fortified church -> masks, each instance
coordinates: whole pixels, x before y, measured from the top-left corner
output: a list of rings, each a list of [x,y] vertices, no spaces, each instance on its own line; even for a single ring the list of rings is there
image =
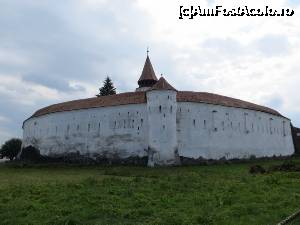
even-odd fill
[[[134,92],[130,92],[107,96],[76,100],[52,105],[37,111],[23,123],[23,147],[32,146],[40,151],[41,155],[55,158],[73,155],[98,162],[124,162],[132,163],[143,162],[149,166],[164,165],[178,165],[188,161],[193,161],[211,159],[241,159],[255,157],[287,156],[294,153],[294,146],[292,136],[290,120],[274,110],[269,108],[241,100],[215,94],[203,92],[179,91],[162,77],[158,80],[151,63],[148,55],[138,83],[138,87]]]

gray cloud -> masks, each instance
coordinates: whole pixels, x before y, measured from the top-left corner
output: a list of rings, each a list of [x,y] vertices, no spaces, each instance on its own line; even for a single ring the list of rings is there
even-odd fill
[[[287,37],[286,36],[278,35],[267,35],[257,41],[254,44],[261,53],[269,57],[275,56],[279,56],[287,54],[289,50],[289,42]]]
[[[296,6],[300,4],[300,1],[298,0],[287,0],[287,2],[289,5]]]
[[[24,85],[41,85],[53,90],[57,90],[68,99],[74,98],[72,92],[82,93],[81,97],[91,97],[86,95],[87,89],[79,84],[70,86],[70,81],[84,82],[101,85],[105,76],[110,75],[121,92],[133,87],[130,81],[136,78],[134,73],[140,65],[132,65],[131,61],[138,58],[135,54],[139,48],[147,46],[131,34],[137,32],[134,23],[126,24],[126,19],[139,14],[130,0],[126,2],[126,11],[118,12],[112,10],[126,1],[115,1],[111,3],[106,3],[95,11],[91,11],[87,15],[78,8],[79,1],[64,1],[54,5],[50,0],[40,2],[29,0],[19,1],[13,0],[9,1],[0,1],[0,74],[10,77],[16,75],[20,76]],[[0,114],[11,119],[11,123],[2,124],[0,130],[4,133],[13,136],[21,136],[21,123],[36,110],[49,104],[55,103],[55,100],[37,99],[30,105],[18,104],[16,100],[7,95],[0,97],[0,105],[6,107],[1,107]],[[20,101],[22,96],[29,95],[30,88],[25,88],[27,92],[20,93]],[[10,88],[12,92],[19,92],[12,83]],[[140,19],[136,24],[142,25],[144,20]],[[0,137],[0,145],[4,139]],[[97,88],[91,92],[97,93]]]
[[[209,38],[211,39],[207,39],[203,44],[204,49],[205,48],[214,49],[218,51],[218,53],[229,56],[235,56],[240,55],[245,53],[245,46],[241,45],[239,41],[229,38],[224,39],[218,38]]]
[[[134,25],[128,26],[118,19],[111,11],[114,6],[119,7],[120,1],[114,1],[114,3],[105,5],[103,7],[83,18],[82,23],[87,22],[86,27],[74,18],[75,22],[72,17],[77,15],[71,0],[60,3],[59,9],[53,6],[52,2],[44,1],[44,4],[33,4],[33,1],[23,1],[21,2],[12,0],[4,3],[0,10],[1,19],[0,22],[1,31],[0,42],[12,50],[16,50],[25,52],[24,57],[28,57],[34,65],[21,71],[24,80],[33,82],[63,91],[69,91],[68,80],[92,80],[100,82],[108,73],[119,78],[125,77],[123,69],[118,65],[118,61],[124,60],[124,57],[132,58],[137,50],[145,45],[141,43],[128,32],[123,33],[122,28],[125,28],[130,31],[134,29]],[[135,12],[128,0],[127,11],[122,13],[128,17],[128,13]],[[6,72],[11,71],[10,68],[1,68]],[[91,38],[90,35],[97,36],[97,38]],[[89,26],[89,22],[94,25]],[[97,65],[96,70],[93,65]],[[94,28],[99,30],[91,30]],[[79,22],[79,25],[74,23]]]
[[[269,107],[272,108],[277,109],[281,109],[283,107],[284,103],[284,98],[283,100],[281,96],[273,96],[267,100],[264,104]]]

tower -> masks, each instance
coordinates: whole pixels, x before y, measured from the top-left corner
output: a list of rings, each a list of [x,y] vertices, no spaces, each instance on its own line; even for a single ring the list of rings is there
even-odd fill
[[[138,81],[138,83],[139,87],[135,90],[138,91],[145,91],[149,90],[152,86],[156,84],[158,80],[156,76],[152,65],[150,59],[148,55],[148,50],[147,52],[147,56],[142,73]]]
[[[170,85],[162,76],[157,83],[151,88],[146,92],[147,102],[148,122],[149,126],[148,135],[148,166],[161,165],[174,165],[179,164],[180,160],[179,161],[176,125],[177,99],[177,90]]]

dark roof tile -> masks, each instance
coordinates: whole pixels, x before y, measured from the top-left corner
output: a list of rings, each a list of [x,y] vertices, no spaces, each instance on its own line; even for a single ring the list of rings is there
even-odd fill
[[[283,116],[281,114],[274,110],[270,108],[252,103],[238,99],[233,98],[215,94],[203,92],[179,91],[177,95],[177,101],[180,102],[196,102],[200,103],[200,102],[209,104],[220,105],[230,107],[242,108],[247,109],[259,111],[268,113],[279,116]]]
[[[74,110],[104,107],[123,105],[132,104],[139,104],[146,103],[146,97],[145,92],[128,92],[130,93],[125,93],[107,96],[98,97],[78,100],[71,101],[52,105],[41,109],[35,112],[30,118],[44,115],[57,112],[69,111]],[[219,105],[230,107],[242,108],[246,109],[259,111],[269,113],[278,116],[283,116],[275,110],[269,108],[241,100],[219,95],[210,93],[200,92],[179,91],[177,94],[177,102],[193,102],[210,104]]]
[[[169,90],[178,91],[168,83],[164,78],[165,77],[161,77],[159,80],[150,90]]]
[[[150,60],[149,56],[147,56],[144,66],[142,73],[138,81],[139,82],[146,80],[152,80],[156,81],[158,80],[156,76],[152,65]]]
[[[93,108],[113,106],[132,104],[136,104],[145,103],[146,99],[145,92],[127,92],[129,93],[125,93],[113,95],[97,97],[85,99],[77,100],[61,103],[55,104],[41,109],[34,113],[32,117],[35,117],[51,113],[58,112],[75,110]]]

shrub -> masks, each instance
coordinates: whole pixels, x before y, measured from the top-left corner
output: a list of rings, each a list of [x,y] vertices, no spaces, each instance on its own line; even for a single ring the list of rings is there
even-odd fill
[[[34,147],[32,146],[28,146],[25,148],[23,148],[21,153],[20,158],[22,160],[26,160],[36,162],[40,160],[41,160],[40,151]]]
[[[258,165],[253,165],[255,166],[251,166],[249,170],[249,173],[254,174],[262,174],[266,173],[266,171],[262,166]]]
[[[22,142],[22,140],[15,138],[14,138],[5,142],[3,146],[1,148],[0,153],[0,157],[1,159],[6,158],[10,158],[8,159],[13,160],[18,154],[21,150]]]

